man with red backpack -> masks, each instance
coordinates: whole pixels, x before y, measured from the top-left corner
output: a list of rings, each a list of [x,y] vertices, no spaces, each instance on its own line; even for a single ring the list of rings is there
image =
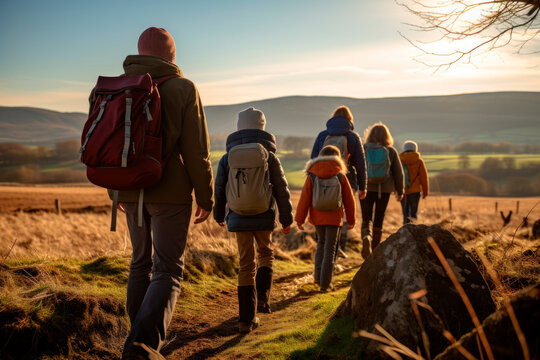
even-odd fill
[[[127,309],[131,324],[131,330],[124,346],[122,359],[163,359],[159,352],[164,343],[167,328],[171,320],[178,295],[184,266],[184,253],[192,210],[192,190],[197,204],[195,224],[206,221],[213,206],[212,174],[209,151],[209,140],[203,107],[196,86],[183,76],[175,62],[176,52],[173,38],[165,29],[150,27],[142,33],[138,42],[139,55],[129,55],[123,63],[125,75],[117,78],[100,78],[90,97],[90,119],[83,133],[81,159],[88,167],[88,179],[105,182],[100,186],[109,187],[114,206],[118,201],[125,209],[133,250],[127,289]],[[123,149],[112,151],[117,134],[113,132],[110,138],[99,139],[112,126],[121,129],[119,144]],[[92,154],[103,163],[107,157],[119,163],[115,169],[105,166],[91,166],[89,162]],[[136,184],[153,166],[156,170],[149,180],[139,182],[140,190]],[[125,107],[118,110],[112,106],[120,95]],[[148,131],[159,122],[161,127],[152,134]],[[141,89],[148,93],[148,98],[139,97]],[[126,185],[127,180],[134,180],[135,184]],[[142,117],[145,126],[139,125]]]

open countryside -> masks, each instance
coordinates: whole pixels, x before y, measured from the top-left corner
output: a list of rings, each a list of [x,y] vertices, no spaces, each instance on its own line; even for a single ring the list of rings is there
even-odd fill
[[[371,1],[354,0],[146,1],[0,0],[0,360],[540,360],[540,0],[423,0]]]

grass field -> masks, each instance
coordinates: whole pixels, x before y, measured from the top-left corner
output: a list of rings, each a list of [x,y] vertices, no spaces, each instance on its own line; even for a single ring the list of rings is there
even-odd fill
[[[303,159],[299,159],[287,157],[287,153],[279,152],[278,154],[286,175],[288,181],[291,188],[299,189],[303,186],[305,179],[304,169],[307,158]],[[435,155],[422,155],[427,167],[430,176],[434,176],[444,171],[451,170],[459,170],[459,154],[437,154]],[[482,162],[488,157],[507,158],[511,158],[515,159],[515,163],[518,168],[523,165],[529,163],[540,163],[540,154],[474,154],[469,156],[470,170],[478,169]],[[65,161],[61,163],[42,165],[39,167],[43,175],[52,174],[56,172],[61,175],[63,171],[68,171],[73,170],[80,174],[75,179],[84,179],[84,166],[76,159],[71,161]],[[214,172],[215,173],[220,159],[226,151],[215,150],[211,152],[211,160]],[[2,171],[14,170],[18,166],[12,166],[8,167],[3,167]],[[58,175],[51,182],[57,181]]]
[[[437,154],[435,155],[422,155],[427,167],[430,176],[434,176],[443,171],[450,170],[459,170],[459,159],[460,155],[456,154]],[[278,153],[288,181],[291,187],[298,189],[303,186],[305,179],[304,169],[307,159],[294,159],[288,158]],[[540,163],[540,154],[474,154],[469,156],[470,165],[469,169],[473,170],[479,168],[481,164],[487,157],[508,158],[514,158],[518,168],[524,164],[529,163]],[[215,173],[219,160],[225,151],[212,151],[211,156],[212,163],[214,168]]]
[[[105,359],[118,360],[120,348],[128,327],[124,304],[131,246],[123,214],[119,215],[119,227],[116,233],[109,232],[109,200],[104,190],[93,186],[20,186],[14,187],[0,186],[0,313],[10,327],[0,329],[0,337],[7,328],[14,337],[10,344],[34,347],[34,352],[25,357],[11,356],[5,359]],[[197,358],[228,359],[254,358],[269,359],[311,359],[320,355],[326,358],[336,358],[352,352],[350,336],[355,324],[351,319],[327,320],[346,295],[352,279],[362,261],[359,256],[359,225],[351,233],[349,259],[339,259],[335,281],[336,291],[326,294],[320,294],[312,283],[313,229],[310,225],[303,232],[294,227],[287,237],[275,231],[273,235],[276,259],[273,295],[274,313],[261,315],[262,326],[249,336],[238,336],[235,327],[237,317],[236,274],[238,267],[235,237],[211,221],[191,228],[186,253],[186,270],[182,293],[178,301],[164,354],[170,359]],[[426,224],[438,224],[450,230],[466,249],[484,252],[493,263],[504,281],[504,287],[492,292],[499,303],[503,294],[512,295],[524,286],[540,279],[539,240],[530,240],[530,227],[518,229],[521,219],[530,211],[530,222],[540,218],[540,198],[499,198],[452,196],[453,212],[448,210],[449,198],[445,196],[430,196],[421,203],[419,221]],[[383,239],[400,228],[402,220],[399,204],[391,199],[385,220]],[[505,228],[494,207],[498,202],[498,210],[515,211],[517,200],[521,203],[519,212]],[[65,213],[61,216],[54,212],[54,199],[60,199]],[[292,191],[292,203],[297,204],[299,191]],[[51,340],[59,346],[45,347]]]

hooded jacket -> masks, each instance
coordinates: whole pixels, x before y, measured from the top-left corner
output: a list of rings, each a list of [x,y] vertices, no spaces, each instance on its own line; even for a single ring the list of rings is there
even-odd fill
[[[196,87],[191,81],[183,77],[181,70],[174,64],[159,57],[147,55],[129,55],[125,60],[123,65],[126,75],[140,75],[148,73],[154,78],[175,75],[176,77],[168,80],[159,86],[162,113],[163,151],[164,166],[162,177],[158,183],[144,190],[144,202],[155,203],[192,204],[192,191],[195,190],[195,198],[198,205],[208,211],[212,209],[212,171],[209,150],[210,146],[203,106]],[[119,202],[138,202],[139,191],[119,191]],[[90,96],[90,109],[92,109],[95,99],[93,90]]]
[[[218,167],[215,183],[215,203],[213,215],[216,222],[221,223],[226,220],[229,231],[233,232],[254,231],[273,230],[276,226],[275,218],[276,214],[275,203],[279,210],[279,221],[284,228],[291,225],[293,221],[292,214],[292,204],[290,200],[290,194],[286,178],[280,162],[275,153],[277,149],[276,144],[275,137],[271,134],[265,131],[256,129],[245,129],[233,133],[228,136],[226,144],[227,153],[221,158]],[[228,152],[235,146],[247,143],[258,143],[264,146],[269,152],[268,164],[269,168],[270,180],[272,187],[273,202],[269,210],[261,214],[249,216],[240,215],[227,208],[226,189],[228,178],[229,169],[228,160]]]
[[[410,187],[405,189],[405,193],[408,194],[423,192],[422,193],[425,198],[429,193],[429,181],[426,167],[424,162],[421,158],[419,152],[404,152],[399,155],[400,159],[403,164],[407,166],[409,177],[411,183]]]
[[[299,224],[303,224],[309,212],[309,222],[315,225],[327,225],[342,226],[344,210],[346,215],[347,221],[350,226],[354,226],[356,219],[356,205],[352,189],[346,176],[342,176],[340,181],[342,193],[343,207],[333,211],[321,211],[316,209],[312,206],[313,188],[313,182],[309,174],[322,178],[331,178],[339,173],[346,174],[347,167],[340,156],[320,156],[309,161],[306,165],[306,172],[308,175],[305,182],[296,211],[295,220]]]
[[[354,130],[354,124],[348,119],[344,117],[333,117],[327,121],[326,125],[327,129],[321,132],[317,137],[314,144],[311,155],[311,159],[316,158],[321,150],[325,140],[328,135],[342,135],[347,136],[347,143],[349,156],[348,170],[347,177],[353,190],[365,190],[367,185],[367,177],[364,151],[360,137]]]

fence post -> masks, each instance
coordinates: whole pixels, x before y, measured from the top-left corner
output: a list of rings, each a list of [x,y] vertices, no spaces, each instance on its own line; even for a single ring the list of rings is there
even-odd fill
[[[449,211],[452,212],[452,198],[449,198],[448,202],[449,204]]]
[[[516,216],[519,212],[519,207],[520,203],[518,199],[516,202]]]
[[[62,215],[61,203],[59,199],[55,199],[55,206],[56,212],[58,215]]]
[[[495,213],[498,213],[498,202],[495,202]]]

